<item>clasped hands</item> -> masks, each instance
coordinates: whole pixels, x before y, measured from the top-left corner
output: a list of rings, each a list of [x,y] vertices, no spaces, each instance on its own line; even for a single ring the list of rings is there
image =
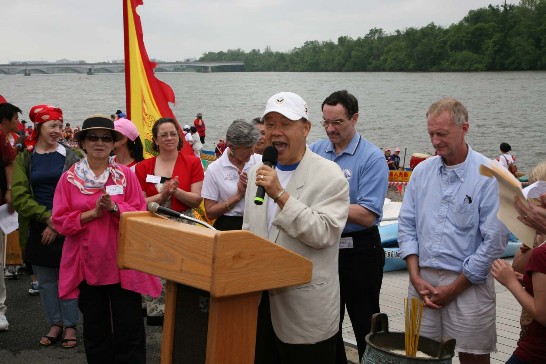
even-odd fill
[[[164,182],[161,190],[159,194],[160,198],[160,202],[163,203],[169,199],[170,199],[173,194],[177,191],[179,183],[178,176],[175,176],[169,180]]]
[[[94,211],[95,213],[95,217],[99,217],[102,216],[104,210],[108,211],[106,212],[113,211],[115,208],[115,203],[112,199],[110,195],[103,190],[103,194],[97,199]]]
[[[447,305],[456,298],[456,294],[452,286],[439,286],[435,287],[425,280],[419,277],[411,280],[411,282],[421,297],[426,307],[432,309],[439,309]]]

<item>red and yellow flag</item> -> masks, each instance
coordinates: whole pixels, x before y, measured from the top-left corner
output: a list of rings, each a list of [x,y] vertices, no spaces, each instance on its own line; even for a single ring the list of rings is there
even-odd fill
[[[175,96],[171,87],[155,77],[153,70],[157,65],[150,61],[144,45],[142,28],[140,18],[136,11],[137,6],[143,5],[143,0],[123,0],[125,68],[126,96],[126,106],[128,117],[138,128],[144,147],[145,157],[149,157],[154,153],[152,149],[152,126],[157,119],[164,117],[176,119],[169,105],[175,102]],[[184,143],[183,152],[193,155],[192,148],[188,143]]]

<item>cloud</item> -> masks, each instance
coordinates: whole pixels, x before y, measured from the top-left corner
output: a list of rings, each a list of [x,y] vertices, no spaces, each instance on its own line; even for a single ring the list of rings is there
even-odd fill
[[[497,5],[504,1],[468,0],[383,0],[339,0],[335,2],[323,0],[310,1],[267,0],[263,1],[247,0],[222,1],[218,0],[187,1],[161,0],[147,0],[138,9],[142,21],[146,47],[151,58],[173,61],[193,57],[199,57],[205,52],[240,48],[246,51],[253,49],[263,50],[267,45],[277,51],[287,51],[300,46],[307,40],[336,41],[339,36],[362,37],[372,28],[382,28],[387,32],[410,27],[421,27],[433,22],[438,25],[447,26],[462,19],[470,10],[486,6],[490,3]],[[1,24],[3,44],[0,62],[31,60],[54,61],[59,59],[84,60],[90,62],[123,59],[123,34],[122,1],[101,0],[74,2],[67,0],[26,0],[9,2],[3,8],[4,19]]]

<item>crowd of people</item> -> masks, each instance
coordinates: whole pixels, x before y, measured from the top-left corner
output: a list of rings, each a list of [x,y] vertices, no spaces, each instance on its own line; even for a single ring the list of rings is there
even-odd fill
[[[128,211],[143,211],[151,201],[190,217],[202,203],[206,215],[218,230],[247,230],[312,261],[312,278],[308,284],[263,292],[258,306],[255,363],[347,363],[341,328],[346,309],[355,333],[360,360],[366,349],[365,335],[370,332],[372,315],[379,312],[385,257],[378,228],[388,187],[389,170],[400,169],[400,149],[382,151],[357,130],[362,121],[357,98],[345,90],[331,93],[321,105],[324,138],[308,145],[306,141],[312,126],[308,106],[302,97],[292,92],[280,92],[268,98],[262,115],[250,121],[240,119],[233,121],[216,147],[217,160],[209,165],[205,175],[199,155],[207,133],[202,113],[197,114],[194,124],[180,127],[174,119],[160,117],[152,127],[154,157],[145,159],[138,129],[121,110],[110,116],[94,115],[86,119],[78,131],[63,123],[63,110],[45,103],[31,108],[32,131],[21,144],[10,140],[8,134],[17,132],[21,110],[8,102],[0,104],[0,199],[19,214],[19,231],[27,265],[34,268],[45,317],[50,327],[36,342],[46,347],[59,341],[67,350],[78,345],[76,328],[81,317],[87,362],[145,363],[146,339],[142,308],[145,303],[149,324],[161,324],[164,313],[165,280],[137,271],[119,269],[116,263],[120,215]],[[535,248],[520,250],[512,266],[499,258],[507,244],[509,232],[497,216],[499,187],[495,180],[479,174],[479,166],[490,160],[472,149],[465,138],[470,126],[467,109],[456,99],[445,98],[433,103],[426,113],[427,132],[437,155],[422,162],[414,171],[406,190],[399,218],[400,257],[406,260],[409,276],[408,296],[420,298],[425,305],[420,334],[439,342],[455,337],[460,363],[488,363],[497,343],[494,279],[505,285],[522,305],[522,334],[510,363],[540,363],[546,361],[546,257],[543,243],[546,233],[546,195],[537,203],[514,199],[519,221],[537,231]],[[4,268],[0,269],[0,331],[8,330]],[[265,147],[274,147],[278,155],[276,167],[261,162]],[[533,179],[546,181],[546,161],[534,170]],[[265,190],[263,205],[253,203],[258,189]],[[183,143],[191,144],[194,155],[181,152]],[[77,149],[67,144],[68,139],[77,142]],[[511,149],[502,143],[503,156]]]

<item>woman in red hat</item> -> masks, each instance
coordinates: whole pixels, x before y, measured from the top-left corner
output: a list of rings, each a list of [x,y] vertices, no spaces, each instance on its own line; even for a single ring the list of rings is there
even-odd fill
[[[17,156],[14,168],[12,182],[12,202],[19,215],[20,223],[20,233],[26,245],[25,260],[31,263],[39,283],[38,288],[45,313],[50,326],[49,332],[40,339],[39,344],[50,347],[63,336],[62,348],[72,348],[76,346],[76,326],[79,320],[79,312],[76,299],[60,300],[58,291],[59,271],[62,250],[64,243],[64,236],[60,235],[53,225],[51,216],[55,188],[63,172],[67,170],[79,159],[71,149],[57,141],[62,138],[63,124],[63,117],[61,109],[46,105],[38,105],[32,108],[29,116],[35,125],[32,136],[27,139],[27,148]]]

